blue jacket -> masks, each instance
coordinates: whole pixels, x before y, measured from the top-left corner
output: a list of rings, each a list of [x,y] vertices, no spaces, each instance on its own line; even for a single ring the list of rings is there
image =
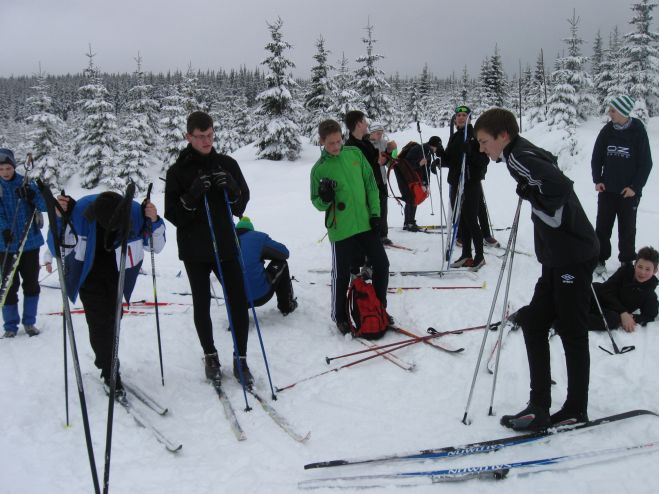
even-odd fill
[[[271,285],[266,275],[264,264],[264,259],[286,260],[289,256],[289,252],[285,245],[275,241],[269,237],[266,233],[244,229],[238,229],[237,232],[241,247],[246,272],[247,282],[252,296],[254,300],[261,298],[270,291]]]
[[[29,187],[35,191],[34,206],[30,205],[27,201],[18,198],[16,194],[16,189],[22,186],[24,178],[21,174],[15,173],[14,177],[8,181],[0,178],[0,201],[2,204],[0,208],[0,232],[8,229],[12,229],[12,222],[18,206],[18,210],[16,221],[13,226],[13,240],[10,246],[9,252],[13,253],[17,251],[21,233],[24,227],[27,223],[35,207],[40,211],[46,211],[45,202],[34,182],[29,182]],[[44,240],[40,230],[40,226],[34,221],[31,227],[24,247],[24,251],[28,251],[37,249],[44,244]],[[0,250],[5,251],[7,247],[1,234],[0,237]]]
[[[93,265],[96,246],[96,221],[90,221],[84,217],[85,210],[96,200],[97,194],[85,196],[76,202],[71,215],[71,221],[78,238],[76,243],[75,237],[68,226],[65,233],[64,245],[75,245],[64,249],[65,259],[65,279],[68,296],[72,302],[76,301],[80,288],[85,281]],[[144,256],[144,249],[150,250],[148,237],[145,226],[146,221],[142,213],[141,205],[133,200],[131,214],[131,227],[128,242],[124,290],[124,297],[128,303],[137,279]],[[153,250],[157,253],[163,249],[165,244],[165,225],[162,218],[153,223]],[[52,232],[48,232],[48,243],[50,250],[54,255],[54,248]],[[116,249],[117,266],[119,266],[121,249],[119,245]],[[58,231],[61,231],[61,220],[58,218]]]

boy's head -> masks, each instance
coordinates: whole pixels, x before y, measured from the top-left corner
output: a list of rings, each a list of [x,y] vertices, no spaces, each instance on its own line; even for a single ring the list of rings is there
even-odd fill
[[[95,221],[102,227],[107,230],[115,230],[117,217],[116,214],[117,209],[123,198],[122,194],[112,191],[107,191],[99,194],[97,198],[90,205],[86,210],[84,214],[85,218],[90,221]]]
[[[14,154],[10,149],[4,148],[0,148],[0,177],[3,179],[8,181],[12,179],[15,173],[16,162],[15,159]]]
[[[346,113],[345,119],[345,123],[347,128],[350,133],[355,134],[356,137],[360,138],[368,132],[368,122],[364,113],[364,112],[357,110],[353,110]]]
[[[652,247],[647,246],[640,249],[637,255],[637,261],[636,259],[634,274],[635,280],[642,283],[648,281],[653,276],[657,274],[659,262],[659,252]]]
[[[214,133],[213,126],[213,120],[207,113],[200,111],[195,111],[188,116],[187,123],[187,127],[186,140],[191,144],[193,148],[201,154],[206,155],[210,153],[213,146]]]
[[[343,139],[340,124],[332,119],[328,119],[321,122],[318,129],[319,135],[319,142],[329,154],[335,156],[340,153],[343,143]]]
[[[626,95],[620,95],[615,97],[610,101],[607,113],[611,119],[613,123],[623,125],[627,122],[634,107],[635,103],[634,99]]]
[[[480,146],[480,152],[487,154],[490,159],[495,161],[500,158],[504,148],[514,139],[519,135],[519,127],[513,113],[507,110],[500,108],[494,108],[484,112],[478,119],[474,127],[475,134]]]
[[[462,105],[455,108],[455,124],[458,129],[462,129],[464,128],[471,113],[471,109],[465,105]]]
[[[372,141],[379,141],[383,138],[385,129],[381,123],[375,122],[371,122],[368,127],[369,135],[369,139]]]

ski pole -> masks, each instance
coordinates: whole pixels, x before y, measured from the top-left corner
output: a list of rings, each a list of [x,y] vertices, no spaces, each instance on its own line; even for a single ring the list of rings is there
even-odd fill
[[[263,337],[261,334],[261,328],[259,324],[259,319],[256,315],[256,308],[254,304],[254,297],[247,278],[247,270],[243,256],[243,251],[240,247],[240,241],[236,232],[236,226],[233,222],[233,214],[231,211],[231,204],[226,189],[224,191],[224,201],[226,204],[232,231],[233,231],[233,239],[236,244],[236,248],[238,251],[238,258],[243,276],[243,282],[247,295],[247,299],[252,310],[252,316],[254,319],[254,323],[261,347],[261,352],[265,366],[265,370],[268,376],[268,382],[270,386],[271,399],[276,400],[277,398],[270,374],[270,367],[268,364],[268,358],[265,352],[265,347],[263,344]],[[242,366],[238,365],[238,370],[242,372]]]
[[[601,316],[605,327],[612,344],[614,352],[609,351],[601,346],[599,346],[600,349],[611,355],[617,354],[621,354],[629,352],[634,350],[636,346],[625,346],[621,349],[619,348],[614,339],[603,311],[594,288],[593,284],[591,282],[591,290]]]
[[[472,399],[477,377],[481,362],[488,333],[487,330],[483,336],[472,380],[467,402],[462,421],[466,425],[471,424],[467,417]],[[508,260],[508,256],[505,256],[503,260],[492,302],[490,309],[486,326],[489,327],[494,311],[499,291]],[[522,202],[522,198],[520,196],[518,203],[513,222],[513,232],[516,232],[520,214]],[[509,254],[512,248],[512,244],[516,234],[511,233],[508,242],[506,250]]]
[[[114,225],[114,219],[120,221],[120,229],[117,238],[121,240],[121,251],[119,265],[119,276],[117,286],[116,303],[110,377],[110,389],[107,418],[105,459],[103,483],[103,494],[107,494],[109,490],[110,467],[113,426],[113,419],[116,389],[119,366],[118,352],[120,339],[121,317],[123,308],[122,304],[124,293],[126,262],[128,250],[128,239],[130,232],[130,222],[133,198],[135,193],[135,184],[130,180],[126,189],[125,196],[113,214],[109,224]]]
[[[224,296],[226,307],[228,320],[234,347],[234,356],[237,360],[239,356],[237,338],[231,310],[230,302],[226,288],[224,276],[221,265],[219,254],[219,245],[215,233],[214,226],[206,193],[204,195],[204,205],[212,243],[215,262]],[[245,411],[251,410],[247,397],[247,392],[242,370],[242,366],[238,361],[238,367],[240,380],[242,387],[245,403]]]
[[[61,207],[57,203],[50,190],[41,180],[37,178],[37,183],[46,203],[49,222],[49,232],[52,238],[54,247],[54,258],[58,268],[58,273],[61,289],[63,311],[67,329],[72,361],[75,374],[87,451],[95,494],[101,494],[97,470],[95,461],[87,408],[75,337],[70,310],[68,295],[64,276],[63,261],[63,254],[61,250],[60,237],[57,230],[58,219],[55,210]],[[63,224],[62,229],[67,227]]]
[[[432,191],[430,185],[429,168],[429,164],[426,157],[425,152],[422,136],[420,125],[420,122],[417,115],[416,124],[419,135],[423,158],[426,162],[425,168],[426,182],[428,185],[428,190],[430,199],[431,207],[431,215],[434,215],[434,211],[432,195]]]
[[[518,228],[518,224],[514,223],[514,228],[511,232],[511,236],[513,237],[511,249],[509,252],[510,260],[503,302],[502,317],[503,325],[504,329],[508,318],[508,300],[510,284],[514,261],[516,240]],[[494,374],[491,393],[488,415],[493,416],[493,403],[498,375],[499,363],[502,349],[503,329],[499,333],[497,341],[497,349]]]
[[[164,372],[162,352],[161,338],[158,303],[157,288],[156,275],[155,256],[153,244],[153,225],[151,220],[145,217],[145,223],[149,240],[149,244],[151,261],[152,276],[154,300],[155,304],[156,329],[157,331],[157,341],[159,360],[162,386],[165,386],[164,377]],[[153,187],[153,183],[150,183],[147,190],[146,203],[150,202],[150,195]]]

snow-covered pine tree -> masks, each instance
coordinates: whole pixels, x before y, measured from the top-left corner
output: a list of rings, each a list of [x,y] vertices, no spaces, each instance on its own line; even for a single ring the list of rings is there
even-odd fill
[[[621,94],[626,94],[623,85],[623,66],[622,41],[616,25],[613,31],[609,36],[609,41],[608,48],[603,51],[603,55],[599,75],[594,82],[597,93],[601,95],[601,100],[599,101],[598,112],[604,114],[607,110],[609,106],[609,101],[614,97]]]
[[[181,150],[187,146],[187,142],[185,138],[187,115],[184,105],[185,100],[181,95],[178,85],[171,85],[169,88],[169,94],[163,98],[162,103],[160,124],[163,153],[161,156],[162,164],[162,171],[166,171],[176,160]]]
[[[187,71],[180,84],[179,91],[186,116],[195,111],[207,111],[208,107],[204,102],[197,75],[194,71],[191,63],[189,63]]]
[[[150,85],[145,84],[142,68],[142,58],[139,51],[136,59],[137,69],[134,74],[135,85],[128,91],[127,113],[120,129],[119,148],[113,174],[109,174],[103,182],[110,188],[116,190],[122,190],[129,181],[133,181],[140,192],[147,191],[148,181],[146,170],[152,165],[153,161],[151,153],[156,144],[157,130],[155,121],[158,105],[156,101],[150,97],[151,89]]]
[[[482,63],[479,79],[478,100],[476,107],[479,113],[493,107],[507,107],[508,93],[507,81],[504,73],[500,54],[498,48],[496,44],[494,55],[485,59]]]
[[[597,105],[595,98],[592,92],[593,85],[591,77],[584,67],[589,58],[581,55],[581,45],[583,41],[578,34],[578,26],[580,18],[576,16],[576,12],[574,9],[572,18],[567,20],[570,27],[570,37],[563,40],[566,44],[568,49],[568,55],[562,58],[562,68],[565,72],[561,75],[565,78],[565,83],[572,85],[574,92],[576,103],[576,114],[579,120],[585,120],[588,116],[593,114]]]
[[[78,89],[80,97],[78,104],[81,112],[84,116],[77,139],[75,153],[81,178],[81,187],[89,189],[96,187],[103,177],[112,173],[117,142],[115,133],[117,125],[112,106],[107,100],[109,94],[100,77],[99,72],[93,61],[95,55],[89,46],[89,51],[86,55],[89,60],[88,67],[82,72],[86,83]]]
[[[649,29],[653,18],[652,11],[658,4],[653,0],[641,0],[640,2],[632,4],[633,17],[630,23],[635,27],[635,31],[625,34],[623,48],[623,64],[624,68],[623,85],[626,89],[626,93],[635,99],[635,113],[637,117],[644,121],[659,112],[659,51],[657,47],[658,33]]]
[[[318,126],[321,121],[331,118],[331,114],[330,110],[333,104],[332,97],[333,93],[332,82],[328,72],[334,68],[327,63],[329,52],[325,47],[325,40],[321,35],[316,42],[317,53],[313,56],[316,63],[311,70],[311,75],[310,86],[305,96],[303,105],[307,112],[304,128],[304,132],[313,144],[318,145]]]
[[[252,115],[251,110],[248,104],[248,100],[245,94],[240,94],[233,99],[232,103],[234,103],[233,112],[233,127],[237,135],[236,142],[236,149],[243,147],[251,143],[255,140],[252,131]]]
[[[590,60],[591,62],[591,79],[593,83],[593,92],[597,102],[597,109],[598,111],[606,97],[606,91],[603,91],[599,83],[604,66],[605,58],[605,51],[601,34],[598,29],[593,45],[593,54]]]
[[[269,72],[266,76],[267,88],[256,96],[258,107],[255,113],[258,117],[258,122],[253,128],[254,134],[258,136],[256,142],[258,159],[268,159],[278,161],[284,158],[293,161],[299,156],[301,148],[300,129],[296,122],[300,111],[300,104],[293,99],[292,90],[296,83],[288,70],[296,65],[284,56],[284,51],[293,47],[289,43],[284,41],[281,30],[284,23],[280,17],[275,22],[268,25],[272,39],[265,47],[271,54],[261,63],[269,68]]]
[[[378,121],[389,128],[392,112],[391,105],[391,101],[387,93],[388,89],[388,84],[384,78],[384,72],[376,66],[377,62],[385,56],[374,53],[374,44],[378,41],[373,38],[373,31],[374,27],[369,22],[366,28],[367,34],[362,40],[366,47],[366,54],[357,58],[356,62],[363,64],[355,71],[355,87],[359,94],[361,99],[361,104],[368,118],[372,121]]]
[[[29,97],[26,102],[30,110],[30,114],[26,119],[31,128],[28,135],[29,147],[32,151],[36,174],[46,183],[59,189],[68,175],[63,170],[66,166],[67,160],[62,160],[60,146],[64,122],[51,112],[52,108],[52,100],[49,94],[49,86],[46,81],[46,77],[39,66],[36,85],[31,88],[36,92],[34,96]]]
[[[557,69],[552,74],[552,79],[554,83],[548,101],[548,116],[547,120],[550,130],[556,130],[565,131],[567,134],[566,138],[561,141],[561,148],[558,153],[566,152],[572,157],[576,152],[576,148],[575,131],[577,119],[577,113],[576,108],[578,100],[574,86],[571,82],[570,76],[572,71],[564,68],[564,63],[565,57],[557,59],[556,64]]]
[[[355,110],[364,110],[359,100],[359,94],[354,88],[354,80],[348,65],[348,60],[343,52],[342,57],[339,62],[339,66],[332,82],[333,93],[332,98],[332,104],[328,110],[333,117],[340,123],[345,135],[345,116],[348,111]]]

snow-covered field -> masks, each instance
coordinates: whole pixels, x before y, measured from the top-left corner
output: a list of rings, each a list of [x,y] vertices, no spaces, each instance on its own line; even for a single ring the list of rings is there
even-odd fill
[[[312,461],[409,451],[495,438],[511,434],[498,424],[500,414],[520,411],[528,398],[528,370],[521,332],[511,334],[504,347],[494,403],[495,417],[488,416],[492,376],[480,370],[467,427],[461,422],[482,337],[482,330],[439,339],[443,345],[466,348],[462,354],[451,355],[419,343],[396,353],[416,366],[414,373],[405,371],[380,358],[311,380],[281,393],[273,405],[301,432],[312,431],[307,444],[294,443],[251,398],[252,411],[245,413],[242,392],[231,376],[231,343],[224,306],[213,306],[215,338],[224,367],[225,385],[248,439],[238,443],[231,431],[217,396],[204,379],[201,350],[192,322],[191,306],[176,306],[160,310],[166,386],[161,387],[153,316],[126,316],[122,322],[120,353],[122,376],[149,390],[171,409],[168,415],[151,419],[184,447],[172,455],[120,407],[115,410],[110,491],[117,493],[296,493],[298,481],[326,476],[437,469],[455,465],[482,465],[625,446],[659,440],[659,418],[643,417],[500,452],[448,461],[394,464],[305,471],[303,465]],[[65,425],[61,316],[45,314],[61,309],[60,291],[43,287],[37,323],[43,334],[30,339],[21,331],[17,338],[0,342],[0,395],[3,399],[0,426],[0,493],[89,493],[92,487],[78,399],[69,355],[70,428]],[[284,319],[273,301],[257,310],[274,385],[281,387],[330,368],[323,358],[364,348],[336,331],[329,317],[329,276],[311,271],[330,268],[330,247],[324,236],[323,215],[314,209],[308,198],[308,174],[320,151],[308,144],[296,163],[255,161],[255,150],[248,146],[235,153],[253,193],[246,212],[256,227],[289,246],[299,310]],[[635,352],[610,357],[597,346],[611,347],[607,334],[591,334],[590,418],[594,418],[636,408],[659,410],[659,323],[655,322],[632,333],[614,332],[618,345],[636,345]],[[483,290],[417,290],[389,295],[389,311],[401,326],[422,333],[430,326],[442,331],[485,324],[502,262],[494,255],[486,255],[487,265],[477,273],[477,280],[462,278],[391,277],[390,286],[435,286],[487,283]],[[479,480],[415,488],[414,492],[594,493],[651,493],[659,491],[656,470],[659,454],[654,452],[575,469],[509,478],[499,482]],[[102,476],[107,404],[93,360],[83,314],[73,316],[98,468]],[[440,269],[440,236],[402,232],[402,213],[391,199],[389,217],[392,239],[417,251],[388,250],[392,270]],[[590,153],[601,122],[593,119],[577,131],[581,151],[577,158],[561,159],[592,222],[596,217],[596,195],[590,177]],[[484,186],[494,228],[510,226],[517,202],[515,186],[503,164],[491,163]],[[190,290],[177,255],[174,226],[168,224],[168,245],[157,258],[158,300],[188,304],[192,297],[174,294]],[[654,170],[644,191],[638,215],[637,247],[649,244],[658,247],[659,172]],[[541,268],[535,258],[516,255],[510,293],[513,310],[528,302]],[[554,386],[554,410],[563,403],[567,382],[560,339],[551,341]],[[251,330],[248,359],[262,394],[268,398],[268,383],[255,329]],[[523,205],[517,248],[533,253],[532,227],[529,205]],[[434,216],[427,200],[416,214],[419,224],[439,223],[439,195],[436,181],[433,185]],[[538,128],[524,134],[532,142],[553,150],[561,137]],[[150,275],[140,277],[133,300],[154,299]],[[154,176],[154,201],[162,212],[164,183]],[[393,135],[400,146],[419,136],[411,130]],[[436,131],[446,143],[449,129],[423,129],[425,141]],[[609,273],[617,269],[617,238],[614,232],[614,255],[608,264]],[[659,133],[659,118],[648,125],[651,137]],[[74,196],[86,193],[71,183],[66,192]],[[652,154],[659,160],[659,140],[653,139]],[[505,245],[508,231],[496,231],[496,237]],[[57,275],[50,275],[43,283],[56,286]],[[402,338],[392,333],[381,341],[387,343]],[[489,334],[486,357],[497,333]],[[144,269],[150,274],[148,257]]]

